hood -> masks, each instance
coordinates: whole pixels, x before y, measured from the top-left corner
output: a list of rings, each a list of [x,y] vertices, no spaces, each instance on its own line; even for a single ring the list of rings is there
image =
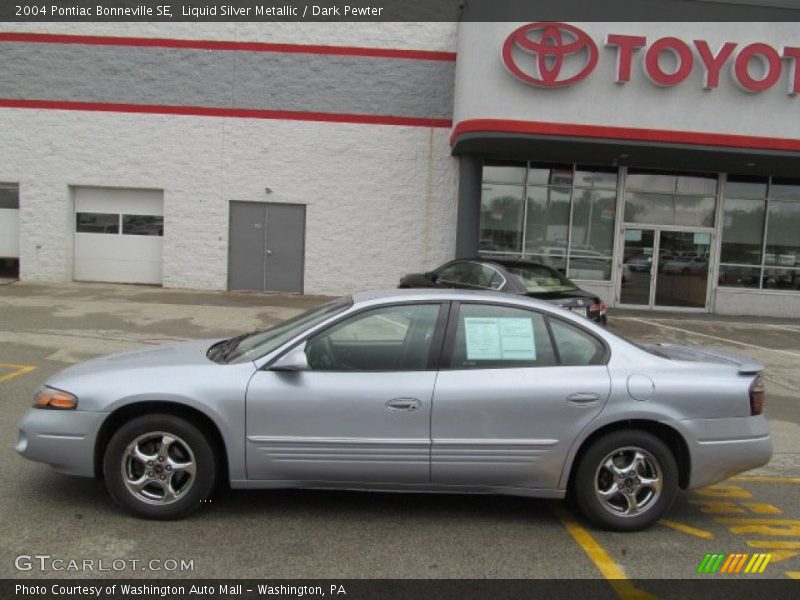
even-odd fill
[[[661,343],[663,344],[646,344],[642,346],[656,354],[670,359],[693,362],[704,362],[729,365],[736,368],[739,373],[744,374],[757,373],[764,370],[765,366],[761,363],[749,357],[721,350],[683,346]]]
[[[105,372],[175,366],[185,366],[201,364],[213,364],[206,356],[206,352],[211,345],[219,340],[212,339],[208,340],[198,340],[148,348],[122,353],[113,354],[88,360],[67,368],[52,377],[52,384],[58,387],[56,380]]]

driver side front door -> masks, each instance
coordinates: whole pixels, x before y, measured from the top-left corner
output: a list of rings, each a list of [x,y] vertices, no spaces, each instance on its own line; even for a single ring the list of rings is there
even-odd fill
[[[447,303],[415,303],[379,307],[352,314],[306,341],[309,370],[298,372],[258,371],[252,379],[247,394],[246,455],[248,478],[260,480],[381,484],[386,483],[427,483],[430,478],[430,428],[431,406]]]

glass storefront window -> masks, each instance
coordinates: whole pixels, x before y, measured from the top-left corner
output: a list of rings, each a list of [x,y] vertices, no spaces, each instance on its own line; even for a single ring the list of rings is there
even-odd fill
[[[725,185],[725,197],[741,199],[747,198],[754,199],[764,199],[767,195],[767,179],[741,178],[730,176]]]
[[[631,223],[658,225],[672,225],[702,227],[714,227],[715,197],[641,192],[626,192],[625,221]]]
[[[760,273],[761,268],[745,267],[733,265],[720,265],[719,270],[718,285],[726,287],[736,287],[759,288]]]
[[[485,161],[483,168],[483,182],[524,184],[526,173],[526,163],[502,163],[494,161]]]
[[[573,256],[578,255],[589,257],[598,257],[611,258],[613,254],[614,230],[616,207],[616,191],[599,191],[584,189],[575,189],[573,200],[572,233],[570,239],[570,251]]]
[[[770,181],[751,179],[741,179],[731,175],[725,189],[724,220],[719,285],[729,287],[746,287],[781,290],[800,290],[800,182],[775,178]]]
[[[786,269],[766,268],[762,280],[763,289],[794,290],[800,290],[800,269]]]
[[[571,166],[562,166],[540,165],[533,163],[530,167],[528,174],[527,181],[529,185],[551,185],[568,186],[572,185],[573,173]]]
[[[722,243],[721,250],[721,263],[754,264],[760,265],[762,256],[764,218],[766,200],[726,198],[724,202]]]
[[[610,171],[586,170],[579,166],[576,171],[574,178],[576,187],[602,188],[616,191],[618,175],[616,170]]]
[[[522,166],[514,162],[485,161],[484,165],[482,195],[479,251],[488,255],[495,253],[513,253],[550,266],[579,279],[609,281],[611,276],[617,196],[616,190],[618,174],[616,169],[594,169],[583,166],[532,163]]]
[[[545,187],[527,186],[527,220],[525,252],[538,254],[547,253],[547,249],[554,247],[566,248],[567,243],[569,226],[570,196],[571,191],[569,187]]]
[[[800,201],[800,182],[776,178],[773,179],[770,191],[770,197],[774,199],[783,200],[789,200]]]
[[[481,208],[481,223],[479,249],[485,251],[518,252],[521,250],[522,234],[523,202],[524,186],[485,183],[482,187]]]
[[[768,221],[767,240],[765,256],[765,264],[786,267],[800,267],[800,201],[780,201],[770,200],[768,206]]]

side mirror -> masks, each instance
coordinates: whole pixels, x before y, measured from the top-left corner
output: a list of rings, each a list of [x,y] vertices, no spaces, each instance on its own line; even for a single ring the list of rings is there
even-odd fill
[[[268,369],[272,371],[293,372],[309,371],[309,365],[305,352],[306,344],[302,343],[279,358]]]

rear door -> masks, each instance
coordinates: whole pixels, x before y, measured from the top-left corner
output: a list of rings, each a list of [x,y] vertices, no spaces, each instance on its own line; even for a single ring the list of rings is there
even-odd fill
[[[606,366],[607,348],[599,339],[575,325],[533,310],[490,303],[454,303],[449,324],[442,367],[436,383],[432,419],[432,484],[556,489],[567,452],[576,436],[602,409],[610,393],[610,379]]]

